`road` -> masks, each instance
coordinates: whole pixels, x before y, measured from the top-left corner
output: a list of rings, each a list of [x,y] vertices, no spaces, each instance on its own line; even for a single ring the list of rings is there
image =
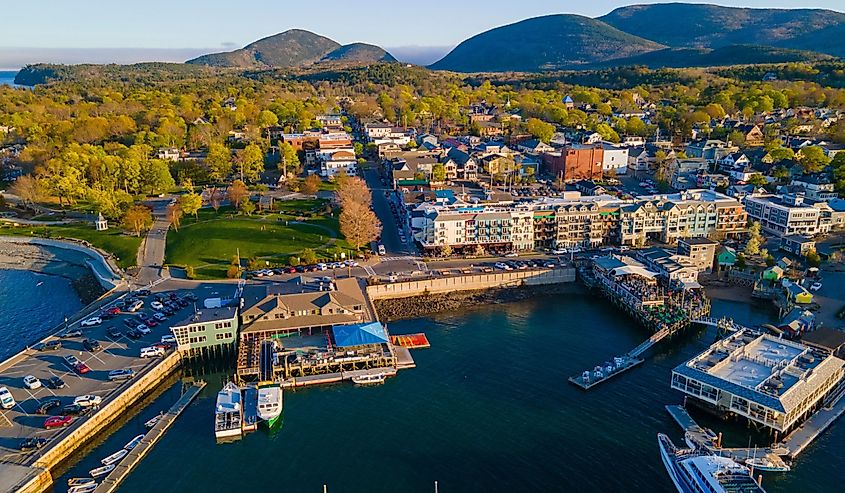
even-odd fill
[[[151,200],[145,203],[153,209],[154,222],[139,250],[137,258],[137,263],[139,270],[135,278],[135,284],[142,286],[146,286],[164,277],[162,270],[165,258],[166,237],[170,224],[167,215],[167,207],[172,199],[172,196],[159,199]]]
[[[412,255],[416,252],[411,245],[400,241],[396,218],[391,209],[389,201],[385,196],[385,192],[393,190],[382,184],[380,176],[375,163],[369,163],[363,170],[364,178],[371,191],[375,213],[382,223],[382,237],[381,242],[385,247],[387,257],[395,257]],[[410,240],[410,235],[405,231],[405,239]],[[402,230],[406,229],[403,223]]]

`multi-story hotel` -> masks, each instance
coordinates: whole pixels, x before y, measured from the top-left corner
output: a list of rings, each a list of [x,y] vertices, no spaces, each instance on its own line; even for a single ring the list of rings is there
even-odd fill
[[[828,233],[831,228],[830,214],[824,214],[831,208],[825,203],[818,203],[819,207],[807,204],[801,195],[750,195],[745,197],[744,202],[749,218],[760,223],[763,230],[781,237],[795,235],[813,236]]]

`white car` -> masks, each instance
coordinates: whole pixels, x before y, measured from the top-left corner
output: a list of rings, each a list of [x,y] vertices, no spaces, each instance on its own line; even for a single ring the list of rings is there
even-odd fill
[[[505,255],[506,258],[513,258],[518,257],[518,254],[514,252],[510,252]]]
[[[165,343],[176,344],[177,342],[175,336],[171,334],[166,334],[161,337],[160,341],[161,343]]]
[[[103,399],[99,396],[91,394],[79,396],[74,399],[73,404],[78,405],[82,407],[86,407],[99,406]]]
[[[165,352],[164,348],[160,347],[145,347],[140,349],[140,357],[143,358],[155,357],[164,356]]]
[[[822,288],[822,283],[820,282],[815,282],[810,286],[810,290],[813,291],[817,291]]]
[[[86,319],[79,323],[83,327],[95,326],[99,325],[103,323],[103,320],[99,317],[93,317]]]
[[[28,389],[33,390],[40,388],[42,386],[42,382],[36,377],[32,375],[26,375],[23,379],[24,384]]]
[[[150,306],[155,310],[162,310],[164,307],[162,303],[158,301],[153,301]]]
[[[14,407],[16,403],[12,395],[6,387],[0,387],[0,406],[4,409],[10,409]]]
[[[557,255],[563,255],[569,253],[567,249],[565,248],[561,248],[563,249],[558,249],[552,250],[552,254]]]
[[[136,326],[135,330],[140,333],[144,335],[150,334],[151,330],[147,325],[143,324],[140,324]]]

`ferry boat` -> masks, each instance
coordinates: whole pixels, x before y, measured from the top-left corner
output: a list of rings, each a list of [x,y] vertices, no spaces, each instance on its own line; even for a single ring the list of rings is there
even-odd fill
[[[707,491],[715,493],[765,493],[765,491],[752,477],[749,469],[726,457],[714,456],[705,450],[697,449],[678,449],[666,435],[658,433],[658,442],[664,464],[675,486],[680,493],[694,493],[702,491]]]
[[[271,427],[273,426],[281,415],[283,408],[283,392],[281,388],[278,384],[268,384],[264,385],[259,385],[258,392],[258,416],[263,420]]]
[[[144,434],[140,434],[135,437],[123,447],[126,451],[130,451],[134,449],[141,441],[144,437],[145,436]]]
[[[217,439],[239,436],[241,435],[242,416],[241,395],[240,389],[233,382],[228,382],[219,393],[218,391],[215,412],[215,435]]]
[[[73,486],[69,488],[68,493],[90,493],[97,489],[98,484],[92,480],[92,482],[84,485]]]
[[[120,449],[120,450],[112,454],[101,460],[101,463],[105,466],[113,465],[117,463],[125,457],[129,452],[128,450],[124,449]]]
[[[386,375],[383,373],[379,373],[375,374],[361,375],[352,377],[352,382],[358,385],[376,385],[384,383],[386,379]]]
[[[96,478],[104,476],[110,472],[115,468],[114,464],[110,465],[106,465],[98,468],[92,469],[89,473],[92,478]]]

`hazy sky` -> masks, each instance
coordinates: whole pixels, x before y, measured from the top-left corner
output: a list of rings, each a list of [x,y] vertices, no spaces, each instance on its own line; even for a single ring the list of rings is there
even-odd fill
[[[167,48],[180,55],[184,49],[194,49],[220,51],[238,48],[254,40],[292,28],[303,28],[329,37],[341,43],[367,42],[390,48],[414,46],[435,47],[451,47],[468,37],[493,27],[540,15],[555,13],[575,13],[593,17],[602,15],[619,6],[635,3],[658,3],[647,0],[518,0],[430,0],[419,2],[396,0],[150,0],[135,3],[120,0],[8,0],[0,6],[4,22],[0,34],[0,67],[9,66],[10,54],[26,60],[32,56],[29,50],[15,50],[9,48],[61,48],[65,54],[69,48]],[[844,0],[723,0],[718,2],[701,2],[735,6],[845,9]],[[162,58],[159,49],[148,56]]]

